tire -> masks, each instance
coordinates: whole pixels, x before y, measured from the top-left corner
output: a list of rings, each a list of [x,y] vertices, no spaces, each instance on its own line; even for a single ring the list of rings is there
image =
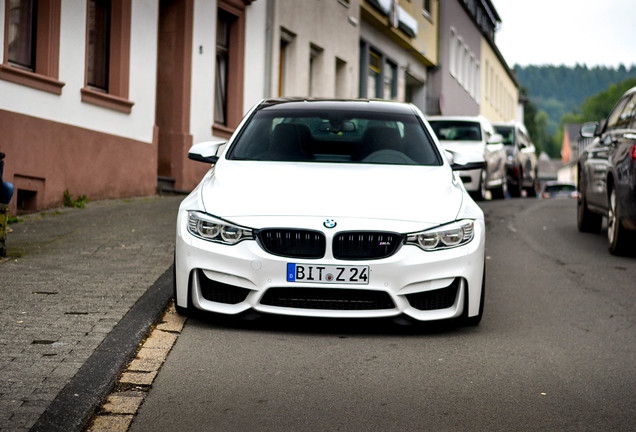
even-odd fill
[[[492,197],[494,199],[505,199],[508,192],[508,189],[507,184],[505,178],[501,186],[491,191]]]
[[[466,293],[466,302],[464,311],[463,322],[464,326],[475,326],[479,325],[480,321],[482,320],[484,307],[485,297],[485,282],[486,270],[484,264],[483,279],[482,277],[481,292],[479,310],[477,315],[468,318],[468,309],[469,305],[468,298],[468,293]]]
[[[508,183],[508,189],[510,196],[514,198],[518,198],[521,197],[521,193],[522,189],[520,185],[518,184],[514,184],[510,183],[509,185]]]
[[[512,181],[508,186],[508,190],[511,197],[518,198],[522,196],[522,189],[523,191],[522,184],[523,173],[520,168],[519,171],[519,176],[516,182],[517,183],[512,184]]]
[[[602,215],[592,212],[588,209],[587,204],[583,190],[580,190],[577,201],[577,227],[580,232],[593,233],[599,233],[602,226]]]
[[[537,193],[536,178],[533,182],[533,185],[527,188],[525,188],[526,193],[526,197],[531,198],[535,198],[537,197]]]
[[[479,186],[477,191],[471,193],[471,194],[476,201],[481,201],[485,200],[486,196],[486,170],[482,169],[480,173],[480,177]]]
[[[608,248],[610,253],[614,255],[628,255],[634,252],[635,247],[633,242],[635,237],[634,233],[626,230],[621,221],[621,216],[619,203],[616,194],[616,189],[612,187],[609,194],[608,213],[608,227],[607,231],[609,244]]]

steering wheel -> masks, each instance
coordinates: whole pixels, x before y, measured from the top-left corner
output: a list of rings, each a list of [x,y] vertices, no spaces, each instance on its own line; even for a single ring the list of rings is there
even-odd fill
[[[361,161],[364,163],[377,163],[400,164],[407,164],[414,165],[417,163],[409,157],[403,153],[399,151],[387,149],[384,149],[373,152],[367,156]]]

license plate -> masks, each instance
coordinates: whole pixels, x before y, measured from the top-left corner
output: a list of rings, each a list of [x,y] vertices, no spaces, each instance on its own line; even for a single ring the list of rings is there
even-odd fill
[[[339,284],[352,284],[367,285],[369,282],[369,266],[345,266],[305,264],[287,263],[287,282],[293,282],[316,283]]]

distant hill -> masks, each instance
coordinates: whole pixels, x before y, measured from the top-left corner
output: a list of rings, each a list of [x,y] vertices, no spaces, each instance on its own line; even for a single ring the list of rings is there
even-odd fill
[[[636,64],[628,68],[621,64],[618,68],[611,68],[600,66],[589,68],[585,65],[578,65],[574,67],[546,65],[540,66],[523,66],[515,65],[514,69],[520,85],[527,89],[530,100],[538,109],[546,112],[548,116],[547,135],[556,135],[559,123],[563,115],[572,111],[583,103],[585,99],[607,89],[610,85],[621,82],[631,77],[636,78]]]

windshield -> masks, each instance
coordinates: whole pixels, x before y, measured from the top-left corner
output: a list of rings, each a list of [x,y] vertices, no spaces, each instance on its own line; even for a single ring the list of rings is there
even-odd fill
[[[576,187],[575,185],[565,184],[555,184],[553,185],[547,185],[545,188],[545,192],[550,193],[567,193],[574,192],[576,191]]]
[[[435,133],[440,141],[481,141],[482,137],[480,123],[478,122],[444,120],[443,120],[430,120],[429,122]]]
[[[496,133],[501,134],[503,138],[503,144],[506,145],[513,145],[515,141],[515,128],[511,126],[495,126],[495,129]]]
[[[442,165],[442,160],[435,146],[418,118],[414,115],[398,114],[373,111],[345,110],[307,109],[297,110],[269,108],[257,112],[229,150],[227,158],[231,160],[316,162],[369,164],[422,165]]]

